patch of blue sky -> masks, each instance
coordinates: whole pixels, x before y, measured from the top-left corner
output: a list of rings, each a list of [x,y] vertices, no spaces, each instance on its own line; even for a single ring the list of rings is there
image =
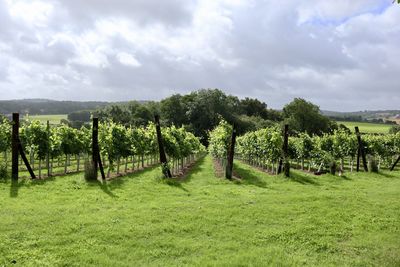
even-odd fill
[[[341,18],[316,17],[311,18],[307,20],[300,24],[300,25],[304,25],[323,26],[338,26],[345,23],[351,19],[358,16],[366,14],[379,15],[383,13],[389,8],[393,5],[391,1],[381,1],[381,4],[370,9],[365,10],[358,12],[355,13],[350,16],[345,16]]]

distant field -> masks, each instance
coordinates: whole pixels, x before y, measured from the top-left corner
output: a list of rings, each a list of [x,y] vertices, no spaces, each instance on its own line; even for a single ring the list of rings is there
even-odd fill
[[[390,128],[393,126],[391,125],[381,124],[362,122],[351,122],[339,121],[336,123],[344,124],[344,125],[352,130],[354,130],[354,127],[357,126],[359,127],[361,132],[366,133],[388,133]]]
[[[67,114],[63,114],[59,115],[29,115],[29,119],[32,120],[39,120],[41,123],[46,124],[48,120],[50,123],[51,124],[60,124],[60,121],[63,119],[67,119]]]

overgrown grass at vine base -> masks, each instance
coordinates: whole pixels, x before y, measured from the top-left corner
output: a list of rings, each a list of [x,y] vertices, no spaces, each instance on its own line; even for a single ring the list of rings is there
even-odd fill
[[[98,182],[86,183],[82,174],[32,182],[27,179],[13,185],[10,180],[0,182],[0,265],[10,266],[15,261],[17,266],[209,266],[264,266],[268,265],[297,266],[400,266],[400,172],[375,174],[365,173],[346,173],[346,178],[327,175],[315,177],[298,171],[292,171],[293,178],[289,180],[281,176],[270,176],[241,163],[235,163],[236,172],[245,180],[232,182],[219,178],[215,178],[211,159],[207,156],[196,165],[184,182],[166,182],[161,179],[160,168],[146,170],[102,184]]]

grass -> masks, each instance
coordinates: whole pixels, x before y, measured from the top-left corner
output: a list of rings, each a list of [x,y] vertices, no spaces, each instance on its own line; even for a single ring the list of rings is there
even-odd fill
[[[336,122],[339,124],[343,124],[351,130],[354,131],[354,127],[357,126],[358,126],[361,132],[364,133],[382,133],[387,134],[392,126],[392,125],[385,124],[381,124],[364,122],[353,122],[340,121]]]
[[[199,162],[183,182],[167,182],[160,179],[160,168],[155,168],[103,183],[98,182],[90,183],[85,182],[82,174],[39,181],[22,180],[16,185],[9,181],[0,183],[0,265],[9,265],[13,262],[20,266],[233,266],[300,266],[400,266],[400,172],[375,174],[365,173],[354,174],[346,173],[347,177],[343,178],[327,175],[315,177],[298,171],[292,171],[293,178],[289,180],[279,176],[270,176],[241,163],[235,163],[236,171],[244,181],[229,181],[214,177],[211,159],[207,157]]]
[[[67,114],[63,114],[59,115],[29,115],[29,119],[32,120],[38,120],[43,124],[47,124],[47,120],[48,121],[53,125],[58,125],[62,119],[67,119]]]

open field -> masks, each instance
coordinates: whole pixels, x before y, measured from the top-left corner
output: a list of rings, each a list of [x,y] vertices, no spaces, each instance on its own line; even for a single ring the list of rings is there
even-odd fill
[[[21,180],[17,186],[9,181],[0,183],[0,265],[9,265],[14,262],[21,266],[133,266],[183,266],[187,265],[206,266],[263,266],[267,265],[296,266],[400,266],[400,172],[375,174],[365,173],[346,173],[347,177],[343,178],[326,175],[317,177],[293,170],[291,181],[280,176],[271,176],[238,162],[234,166],[243,181],[233,182],[215,177],[210,156],[197,164],[185,180],[181,182],[166,182],[160,179],[160,168],[153,168],[104,183],[86,183],[80,174],[39,181]]]
[[[353,122],[341,121],[336,122],[339,124],[343,124],[347,127],[353,131],[355,126],[359,126],[361,132],[366,133],[389,133],[389,129],[393,126],[392,125],[382,124],[371,123],[365,122]]]
[[[59,122],[63,119],[67,119],[67,114],[59,114],[57,115],[29,115],[29,119],[32,120],[39,120],[42,124],[46,124],[48,120],[51,123],[49,124],[56,125],[61,123]]]

